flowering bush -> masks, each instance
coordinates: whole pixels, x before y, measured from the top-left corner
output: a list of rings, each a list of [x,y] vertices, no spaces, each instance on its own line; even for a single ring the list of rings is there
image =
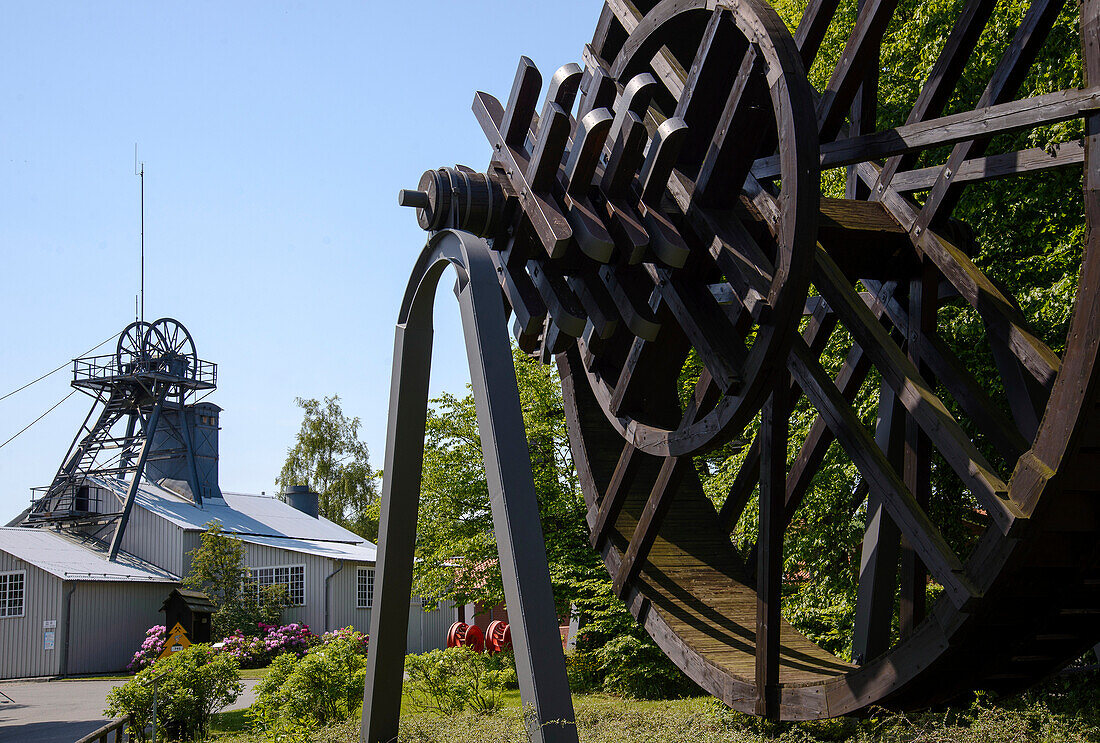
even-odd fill
[[[353,646],[358,654],[366,656],[368,648],[368,636],[355,630],[352,626],[347,626],[323,634],[321,641],[323,645],[329,645],[335,642],[346,641]]]
[[[307,625],[296,623],[281,626],[258,623],[261,636],[246,636],[238,630],[224,639],[221,650],[237,660],[243,668],[251,668],[265,666],[275,657],[287,653],[293,653],[298,657],[304,655],[311,645],[315,644],[316,638]]]
[[[127,666],[127,670],[132,673],[136,673],[153,664],[164,650],[167,634],[166,627],[162,625],[155,625],[146,632],[146,637],[141,646]]]

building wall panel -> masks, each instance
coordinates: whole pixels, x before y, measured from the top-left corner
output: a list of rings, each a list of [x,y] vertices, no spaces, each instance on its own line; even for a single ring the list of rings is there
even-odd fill
[[[184,555],[184,531],[181,527],[138,506],[132,510],[123,539],[121,549],[181,577],[185,574]]]
[[[282,622],[287,623],[296,622],[306,624],[315,632],[320,633],[325,631],[324,622],[325,617],[324,584],[326,576],[335,569],[334,562],[328,558],[245,542],[245,561],[248,568],[304,565],[304,605],[286,608],[282,614]]]
[[[24,596],[24,617],[0,617],[0,678],[17,678],[55,675],[59,673],[62,650],[63,615],[62,590],[63,582],[57,577],[0,550],[0,572],[25,571]],[[56,622],[53,650],[44,649],[44,626],[45,621]]]
[[[456,617],[455,605],[449,601],[441,601],[436,608],[430,611],[424,611],[422,598],[415,597],[410,601],[409,614],[409,626],[406,647],[406,653],[422,653],[434,649],[446,648],[446,636]]]
[[[128,582],[81,582],[76,584],[71,606],[71,629],[69,639],[69,674],[104,673],[122,671],[145,639],[145,633],[151,626],[163,624],[164,616],[160,611],[161,606],[175,585]]]

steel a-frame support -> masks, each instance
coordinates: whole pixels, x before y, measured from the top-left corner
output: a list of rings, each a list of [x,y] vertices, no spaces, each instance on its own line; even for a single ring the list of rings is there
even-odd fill
[[[455,288],[460,307],[493,518],[523,705],[534,711],[528,719],[529,738],[536,743],[577,743],[577,735],[548,569],[500,286],[485,241],[467,233],[445,230],[432,236],[419,258],[407,288],[397,326],[391,386],[375,586],[361,732],[362,743],[389,743],[397,739],[420,487],[432,343],[432,314],[436,288],[445,269],[453,265],[458,276]]]

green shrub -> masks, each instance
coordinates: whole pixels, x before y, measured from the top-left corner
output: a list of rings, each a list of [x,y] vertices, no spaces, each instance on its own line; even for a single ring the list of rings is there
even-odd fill
[[[468,709],[480,713],[492,713],[499,709],[504,690],[516,677],[511,653],[489,655],[459,647],[442,650],[433,650],[423,654],[406,656],[405,668],[408,678],[406,686],[412,708],[424,712],[430,711],[443,715],[449,715]]]
[[[193,645],[157,661],[125,684],[110,691],[107,696],[108,707],[103,714],[114,717],[132,715],[137,739],[144,740],[144,729],[153,722],[153,678],[157,676],[157,733],[167,739],[189,740],[205,738],[212,713],[234,701],[243,690],[237,660],[216,652],[207,645]]]
[[[697,687],[678,669],[670,663],[667,657],[647,637],[644,641],[633,635],[625,635],[610,640],[595,652],[603,671],[603,689],[609,693],[641,699],[657,699],[681,697],[698,691]]]
[[[276,657],[262,681],[256,686],[257,700],[248,711],[256,731],[264,733],[267,741],[289,741],[314,726],[322,726],[355,715],[362,699],[365,679],[366,661],[360,636],[356,633],[313,648],[299,660],[290,653]]]

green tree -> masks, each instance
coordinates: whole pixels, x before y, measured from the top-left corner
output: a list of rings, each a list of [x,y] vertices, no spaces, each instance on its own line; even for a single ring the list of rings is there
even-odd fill
[[[205,592],[217,607],[211,618],[212,637],[222,639],[236,630],[252,636],[258,633],[258,623],[277,624],[282,610],[288,603],[286,588],[280,585],[266,586],[258,590],[249,576],[244,557],[244,546],[240,541],[226,536],[219,523],[211,521],[201,536],[199,546],[188,553],[191,559],[191,570],[182,582],[185,587]]]
[[[339,397],[334,395],[323,400],[297,398],[296,402],[304,411],[304,417],[293,447],[288,449],[287,457],[275,484],[281,489],[296,485],[308,486],[320,495],[320,514],[372,541],[377,539],[379,509],[378,493],[375,482],[377,475],[370,467],[367,445],[358,439],[360,424],[359,417],[347,418],[339,404]]]
[[[415,588],[423,597],[449,598],[459,603],[479,602],[493,606],[504,599],[473,397],[445,393],[432,400],[427,417],[422,487],[416,551]],[[554,367],[541,365],[514,348],[514,360],[535,485],[554,591],[560,613],[565,614],[578,595],[577,583],[604,574],[597,554],[587,545],[586,508],[576,476],[569,447],[560,386]]]

